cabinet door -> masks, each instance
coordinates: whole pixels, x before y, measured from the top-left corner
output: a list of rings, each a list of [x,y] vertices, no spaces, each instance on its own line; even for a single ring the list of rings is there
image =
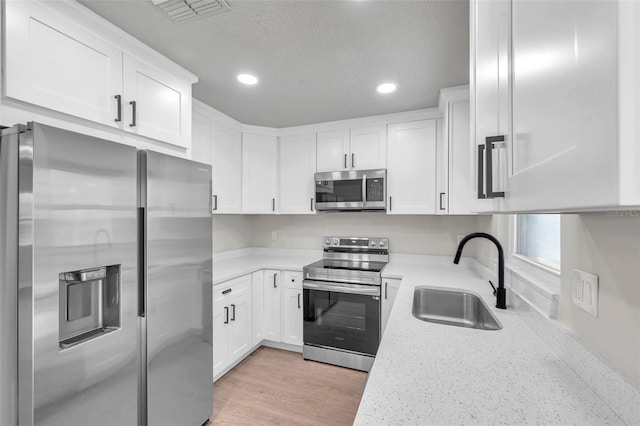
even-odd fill
[[[302,345],[303,322],[302,307],[302,289],[297,289],[285,288],[283,291],[283,334],[282,339],[284,343],[295,345]]]
[[[382,330],[381,335],[383,334],[387,324],[390,312],[392,308],[394,303],[400,286],[401,280],[397,279],[384,279],[383,282],[382,313],[382,317],[381,322]]]
[[[436,168],[437,158],[436,154],[437,126],[436,119],[389,125],[388,127],[389,141],[388,193],[389,197],[388,214],[434,214],[436,209]]]
[[[191,160],[207,164],[211,164],[213,134],[212,123],[211,119],[205,115],[193,110],[192,115],[192,138],[190,154]]]
[[[437,119],[436,122],[436,203],[435,210],[437,215],[444,215],[448,214],[449,184],[448,172],[449,166],[449,146],[446,134],[444,130],[444,119]]]
[[[228,128],[214,122],[213,133],[212,160],[212,175],[213,207],[214,213],[242,213],[242,139],[241,132],[233,129]]]
[[[253,322],[252,331],[252,346],[255,346],[261,342],[264,338],[264,275],[263,271],[259,271],[252,274],[252,324]]]
[[[351,169],[375,169],[387,167],[387,152],[386,127],[384,126],[375,126],[353,129],[350,130],[350,146],[349,165]]]
[[[479,164],[486,171],[485,157],[478,150],[478,146],[484,146],[487,137],[503,135],[508,143],[510,135],[509,66],[509,25],[510,1],[498,0],[472,0],[471,5],[471,95],[472,135],[474,139],[473,154],[474,161],[473,172],[476,190],[481,186],[483,195],[485,191],[484,178],[478,183]],[[506,191],[507,152],[505,143],[495,145],[492,151],[493,175],[493,192]],[[477,205],[479,211],[499,211],[502,204],[502,198],[486,199]]]
[[[317,132],[317,172],[324,172],[341,171],[350,168],[349,130],[342,130],[341,131]]]
[[[277,138],[271,136],[243,133],[242,141],[242,205],[244,213],[276,213],[277,185]]]
[[[228,308],[224,302],[216,302],[214,299],[213,308],[212,335],[213,339],[213,376],[216,377],[230,364],[229,355],[229,313]]]
[[[186,148],[190,148],[191,138],[191,85],[183,82],[144,62],[124,53],[124,106],[123,111],[124,129],[140,135]]]
[[[279,212],[286,214],[315,214],[314,202],[315,190],[314,174],[316,169],[316,133],[306,135],[286,136],[280,138],[279,163],[279,195],[280,199]]]
[[[277,270],[264,270],[264,338],[276,342],[281,342],[281,336],[281,273]]]
[[[85,119],[111,126],[119,126],[116,95],[122,95],[122,51],[94,35],[83,27],[34,2],[11,1],[5,3],[6,41],[5,69],[6,75],[6,96]]]
[[[489,200],[481,200],[477,198],[476,144],[470,137],[470,105],[468,99],[448,102],[446,108],[445,130],[449,153],[449,187],[448,202],[449,214],[468,214],[476,212],[489,210],[492,206],[487,206],[487,202],[493,203]]]
[[[251,294],[245,292],[230,299],[228,304],[229,308],[229,357],[232,363],[251,349],[252,345],[252,321],[251,298]]]
[[[505,209],[510,211],[587,208],[617,204],[619,168],[617,123],[619,111],[617,81],[620,74],[618,68],[618,9],[620,2],[602,2],[590,1],[568,2],[540,1],[533,2],[512,1],[513,90],[513,139]]]

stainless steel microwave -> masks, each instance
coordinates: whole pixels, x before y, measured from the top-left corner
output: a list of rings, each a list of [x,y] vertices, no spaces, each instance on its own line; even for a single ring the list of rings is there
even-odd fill
[[[358,170],[331,172],[315,173],[316,211],[386,211],[386,169],[376,169],[374,170]]]

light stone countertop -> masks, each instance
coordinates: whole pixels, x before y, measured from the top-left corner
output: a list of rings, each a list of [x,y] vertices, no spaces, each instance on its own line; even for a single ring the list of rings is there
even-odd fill
[[[290,256],[259,254],[250,254],[229,259],[215,260],[213,264],[213,286],[238,277],[263,269],[272,269],[296,271],[301,271],[304,266],[314,262],[320,260],[321,256],[310,257],[304,256]]]
[[[402,264],[391,262],[383,272],[383,277],[403,279],[365,389],[354,425],[507,424],[625,424],[622,418],[557,354],[527,324],[514,309],[500,310],[495,308],[495,300],[490,285],[470,269],[452,264],[433,265]],[[503,327],[500,331],[488,331],[437,324],[421,321],[412,316],[413,289],[418,285],[436,286],[469,290],[481,295]]]

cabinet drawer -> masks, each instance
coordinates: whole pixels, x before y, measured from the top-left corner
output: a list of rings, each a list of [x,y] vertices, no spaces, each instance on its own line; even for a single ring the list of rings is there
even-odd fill
[[[302,286],[303,276],[301,272],[289,271],[284,271],[284,288],[296,289],[301,290]]]
[[[249,292],[251,288],[251,273],[222,283],[214,286],[213,293],[213,299],[214,307],[224,305],[229,298],[237,296]]]

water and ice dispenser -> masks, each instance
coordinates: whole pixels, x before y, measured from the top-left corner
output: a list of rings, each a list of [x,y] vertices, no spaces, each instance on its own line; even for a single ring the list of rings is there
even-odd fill
[[[120,265],[112,265],[60,273],[59,278],[59,349],[63,350],[116,330],[120,327]]]

